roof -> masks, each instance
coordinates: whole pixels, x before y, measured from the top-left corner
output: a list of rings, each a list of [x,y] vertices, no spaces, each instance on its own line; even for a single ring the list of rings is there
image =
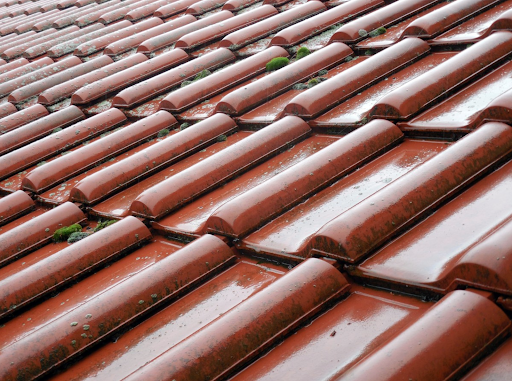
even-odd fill
[[[512,311],[512,126],[512,0],[200,0],[0,0],[0,380],[224,380],[509,380],[512,369],[511,315]]]

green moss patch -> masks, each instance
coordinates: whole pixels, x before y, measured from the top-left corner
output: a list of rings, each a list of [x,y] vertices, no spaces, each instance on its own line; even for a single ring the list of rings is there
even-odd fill
[[[297,52],[296,56],[297,60],[301,60],[300,59],[305,57],[310,54],[311,54],[310,50],[306,47],[300,47]]]
[[[288,58],[284,57],[277,57],[275,58],[274,58],[266,64],[266,71],[271,72],[269,71],[274,71],[282,68],[288,65],[290,61],[289,60]]]
[[[65,241],[69,238],[71,234],[76,232],[80,232],[82,229],[81,225],[77,224],[72,224],[74,225],[66,226],[56,230],[53,235],[53,241],[56,242],[60,242]]]

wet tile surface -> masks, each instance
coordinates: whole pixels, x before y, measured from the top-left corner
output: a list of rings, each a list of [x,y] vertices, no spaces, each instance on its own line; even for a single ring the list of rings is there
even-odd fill
[[[512,217],[510,211],[512,140],[511,76],[512,0],[333,0],[325,2],[297,0],[159,1],[137,0],[0,0],[0,379],[253,380],[509,380],[510,374],[512,290]]]

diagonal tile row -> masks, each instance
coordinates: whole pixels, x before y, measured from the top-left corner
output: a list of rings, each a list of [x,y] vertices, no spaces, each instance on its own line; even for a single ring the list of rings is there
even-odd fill
[[[0,315],[2,380],[53,376],[57,379],[305,379],[423,379],[428,380],[508,378],[511,295],[508,197],[512,146],[510,106],[510,0],[402,0],[264,1],[57,1],[20,2],[2,2],[0,36],[0,193]],[[54,233],[63,226],[73,227],[78,242],[55,242]],[[266,71],[272,58],[288,64],[277,71]]]

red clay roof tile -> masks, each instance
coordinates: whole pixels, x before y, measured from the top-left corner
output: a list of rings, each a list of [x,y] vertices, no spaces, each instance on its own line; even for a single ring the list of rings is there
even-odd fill
[[[386,77],[417,60],[420,57],[428,53],[430,49],[428,44],[419,39],[414,38],[410,38],[400,42],[385,50],[373,56],[353,67],[319,84],[294,98],[285,108],[284,112],[289,115],[296,115],[306,118],[312,118],[324,112],[377,81]]]
[[[140,44],[136,52],[147,53],[151,53],[155,51],[172,45],[182,37],[190,33],[226,20],[233,17],[232,13],[228,11],[222,11],[205,18],[196,21],[168,32],[166,32],[158,36],[150,38]]]
[[[295,326],[315,313],[321,305],[319,301],[326,302],[347,293],[348,284],[343,276],[332,266],[321,260],[312,258],[298,266],[284,276],[249,299],[243,302],[206,327],[175,346],[126,378],[128,380],[151,379],[155,380],[180,379],[189,379],[200,369],[201,378],[214,380],[228,375],[252,359],[260,352],[276,341],[286,332],[292,330]],[[261,330],[260,326],[265,326],[266,330]]]
[[[33,200],[25,192],[21,191],[17,191],[6,197],[0,199],[0,225],[3,225],[10,221],[15,219],[31,210],[35,208],[35,204]]]
[[[80,353],[91,344],[112,332],[118,330],[138,316],[153,309],[167,299],[172,299],[183,293],[192,285],[200,285],[209,274],[214,274],[233,259],[233,254],[229,247],[219,239],[212,236],[204,236],[180,250],[119,284],[108,291],[109,300],[105,301],[101,298],[95,298],[60,316],[21,339],[8,344],[9,352],[0,359],[2,377],[10,377],[28,373],[33,377],[43,374],[62,361],[72,353]],[[55,345],[67,348],[58,354],[53,351]],[[38,361],[34,364],[33,358],[34,353],[39,353]],[[27,348],[24,343],[28,341],[34,344]]]
[[[48,136],[19,148],[0,157],[0,178],[4,178],[13,174],[21,171],[58,153],[66,150],[81,143],[86,140],[99,135],[122,124],[126,121],[126,116],[118,109],[113,108],[94,116]],[[38,126],[48,127],[47,122],[49,119],[56,120],[50,116]]]
[[[219,48],[203,56],[182,64],[163,73],[154,76],[119,92],[114,98],[112,103],[114,107],[128,108],[161,94],[180,84],[185,80],[193,78],[204,70],[213,70],[226,64],[235,61],[236,57],[232,52],[224,48]],[[156,61],[162,55],[152,59]],[[175,51],[183,52],[181,49]]]
[[[288,52],[280,47],[271,47],[255,55],[216,72],[202,80],[197,81],[189,84],[185,87],[176,90],[164,98],[160,103],[160,109],[167,110],[171,112],[180,112],[208,98],[224,91],[246,80],[263,72],[267,63],[272,59],[278,57],[288,57]]]
[[[506,156],[510,149],[508,135],[512,135],[512,131],[509,126],[501,123],[487,123],[454,144],[405,176],[359,204],[339,217],[326,224],[316,235],[312,242],[314,251],[352,262],[362,259],[371,251],[423,214],[432,209],[456,190],[471,182],[491,165]]]
[[[85,118],[85,116],[76,106],[71,106],[48,115],[45,107],[46,114],[38,117],[31,121],[30,118],[26,118],[23,124],[9,124],[6,126],[9,130],[5,129],[0,136],[0,154],[4,155],[8,152],[48,135],[54,131],[57,132],[61,129],[77,122]],[[41,107],[41,105],[34,105],[11,116],[15,116],[19,113],[32,113]]]
[[[72,95],[71,100],[72,104],[86,104],[99,98],[116,91],[124,88],[147,78],[151,78],[154,75],[178,65],[183,62],[187,61],[189,57],[185,52],[180,49],[176,49],[135,65],[109,76],[105,79],[101,79],[83,87],[78,90]]]
[[[219,136],[231,132],[236,126],[232,119],[222,114],[219,114],[188,128],[180,133],[162,141],[143,151],[107,169],[102,173],[98,173],[82,181],[73,188],[71,195],[74,200],[85,203],[93,203],[124,186],[130,184],[144,176],[151,174],[179,158],[198,150],[215,140]]]
[[[1,250],[0,259],[0,266],[3,266],[47,243],[51,240],[55,231],[60,228],[84,221],[86,217],[80,209],[75,205],[71,203],[65,203],[58,207],[48,211],[4,233],[0,237],[0,246]]]
[[[177,123],[175,118],[170,114],[164,111],[160,111],[152,116],[139,121],[112,133],[111,134],[51,162],[31,172],[28,176],[24,178],[22,184],[24,189],[39,193],[60,182],[92,167],[118,154],[135,146],[148,139],[157,135],[162,129],[170,129]]]
[[[3,134],[21,126],[48,115],[49,113],[45,107],[39,104],[35,105],[21,111],[16,112],[10,115],[0,119],[0,133]]]
[[[210,189],[219,185],[238,174],[244,171],[293,143],[301,140],[310,133],[310,128],[304,121],[296,117],[286,117],[270,126],[255,133],[227,149],[152,187],[141,193],[129,208],[132,214],[147,218],[158,219]]]
[[[436,381],[476,377],[504,377],[507,345],[495,350],[510,329],[511,297],[508,190],[511,118],[508,48],[512,0],[333,0],[325,2],[297,0],[192,0],[188,1],[109,0],[1,0],[0,13],[0,173],[0,241],[7,245],[1,266],[0,337],[4,377],[54,377],[60,379],[160,377],[171,363],[181,375],[201,373],[207,379],[225,378],[288,379],[415,378]],[[43,225],[81,223],[81,243],[49,243],[54,229]],[[344,281],[342,287],[322,290],[318,282],[301,282],[319,268]],[[280,309],[289,294],[315,296],[307,309]],[[263,72],[268,61],[288,57],[293,63],[275,72]],[[253,336],[241,343],[237,335],[248,333],[245,328],[232,330],[244,316]],[[93,231],[103,218],[122,220],[101,232]],[[210,348],[208,340],[229,344],[230,350]],[[273,314],[294,314],[291,325]],[[276,300],[275,309],[260,309]],[[294,306],[310,302],[304,296]],[[278,324],[261,325],[267,318]]]

